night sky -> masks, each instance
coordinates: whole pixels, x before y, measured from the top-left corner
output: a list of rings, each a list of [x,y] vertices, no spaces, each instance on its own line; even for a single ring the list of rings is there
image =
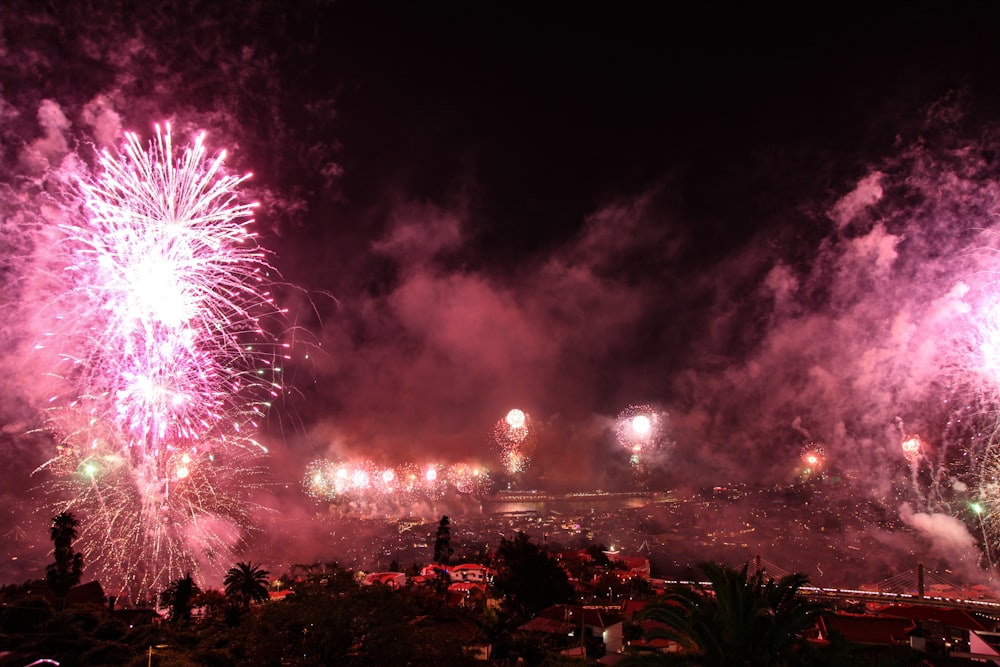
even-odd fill
[[[990,498],[1000,364],[992,366],[1000,184],[1000,9],[911,2],[894,9],[832,4],[785,12],[765,7],[681,9],[626,2],[587,9],[573,3],[297,2],[47,3],[0,0],[0,275],[5,282],[3,441],[5,535],[19,536],[36,466],[53,454],[51,439],[34,430],[43,422],[33,347],[30,245],[47,208],[60,206],[60,174],[93,166],[94,148],[117,147],[125,129],[149,138],[154,122],[171,121],[178,137],[207,130],[210,150],[227,148],[230,168],[254,173],[245,194],[261,201],[256,224],[282,282],[277,291],[290,320],[281,335],[294,345],[287,392],[263,426],[272,480],[295,489],[262,501],[308,517],[315,503],[298,489],[307,464],[319,458],[366,458],[381,463],[473,460],[497,467],[490,431],[511,407],[526,410],[538,430],[534,461],[518,484],[557,491],[791,483],[800,477],[803,445],[822,442],[829,476],[847,480],[849,493],[884,505],[925,537],[969,544],[962,507],[972,498]],[[667,416],[666,452],[639,482],[615,436],[616,416],[631,405],[649,405]],[[901,455],[900,443],[918,434],[928,448],[924,462],[912,464]]]

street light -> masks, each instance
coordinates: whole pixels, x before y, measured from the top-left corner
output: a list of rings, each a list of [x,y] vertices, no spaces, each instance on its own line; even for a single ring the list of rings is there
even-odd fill
[[[154,646],[150,644],[148,654],[148,664],[147,662],[148,667],[151,667],[152,663],[152,658]],[[162,645],[155,645],[155,648],[158,649],[168,648],[170,645],[166,645],[160,644]]]

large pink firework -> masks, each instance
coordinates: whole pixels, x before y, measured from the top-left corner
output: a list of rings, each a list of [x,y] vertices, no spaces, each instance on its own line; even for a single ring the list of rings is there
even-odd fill
[[[47,338],[61,360],[48,418],[60,441],[59,454],[41,469],[54,476],[52,487],[64,497],[61,507],[80,515],[85,556],[107,585],[121,584],[124,594],[142,598],[187,572],[198,573],[207,562],[223,565],[247,528],[246,494],[260,468],[256,460],[265,450],[254,438],[260,417],[280,391],[280,348],[262,325],[263,319],[279,314],[267,286],[272,270],[251,229],[253,204],[240,203],[237,193],[246,176],[229,176],[223,168],[224,151],[209,159],[202,134],[177,154],[168,124],[146,148],[135,134],[128,134],[120,155],[100,153],[94,178],[81,181],[82,214],[60,226],[60,255],[64,260],[65,289],[48,308],[57,323]]]

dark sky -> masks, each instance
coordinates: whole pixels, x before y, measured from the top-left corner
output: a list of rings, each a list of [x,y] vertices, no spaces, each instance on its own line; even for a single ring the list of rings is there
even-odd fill
[[[832,474],[852,479],[855,492],[921,516],[951,515],[953,503],[988,492],[981,470],[992,454],[991,432],[971,425],[995,412],[996,385],[986,351],[995,245],[1000,8],[928,2],[878,8],[829,4],[788,11],[761,6],[684,8],[625,2],[584,9],[576,3],[199,2],[186,0],[147,7],[128,2],[50,3],[4,0],[0,4],[0,211],[10,318],[6,322],[6,451],[18,493],[31,469],[47,456],[44,438],[18,435],[41,420],[33,378],[43,371],[24,359],[32,343],[29,232],[59,200],[60,175],[93,164],[93,146],[118,146],[123,129],[149,136],[153,123],[170,119],[180,137],[205,128],[211,148],[227,147],[232,168],[255,172],[247,194],[260,199],[262,242],[289,287],[278,289],[296,330],[289,394],[265,425],[275,478],[298,483],[310,461],[323,457],[398,462],[477,460],[496,466],[492,427],[512,406],[526,410],[538,429],[535,460],[524,483],[567,489],[634,485],[626,454],[615,442],[615,417],[630,405],[649,405],[667,415],[669,449],[646,484],[792,481],[804,443],[823,442]],[[918,432],[934,451],[919,472],[899,455],[902,437]]]

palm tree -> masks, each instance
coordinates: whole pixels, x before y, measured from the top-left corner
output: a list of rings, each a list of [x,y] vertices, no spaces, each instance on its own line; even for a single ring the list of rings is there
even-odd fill
[[[226,596],[240,603],[244,610],[248,610],[251,602],[259,602],[268,599],[268,578],[269,572],[249,562],[239,562],[236,566],[230,569],[225,576],[224,581]]]
[[[79,583],[82,575],[83,559],[81,552],[73,552],[72,543],[77,536],[78,521],[71,512],[63,512],[54,517],[50,529],[50,537],[54,545],[54,554],[55,562],[46,567],[46,581],[57,601],[57,606],[61,609],[66,596],[71,588]]]
[[[169,606],[169,618],[171,622],[180,625],[185,625],[191,622],[194,599],[202,592],[191,576],[188,572],[185,576],[172,582],[162,594],[162,601]]]
[[[800,588],[808,582],[804,574],[790,574],[776,581],[759,572],[749,575],[747,564],[739,570],[709,563],[700,566],[710,582],[710,586],[696,585],[674,587],[662,600],[645,608],[638,618],[659,622],[661,628],[647,633],[648,638],[663,638],[675,641],[684,649],[680,660],[659,654],[638,653],[622,661],[622,665],[683,664],[705,667],[777,667],[794,664],[804,645],[801,634],[813,626],[825,609],[823,605],[811,602],[799,595]]]

